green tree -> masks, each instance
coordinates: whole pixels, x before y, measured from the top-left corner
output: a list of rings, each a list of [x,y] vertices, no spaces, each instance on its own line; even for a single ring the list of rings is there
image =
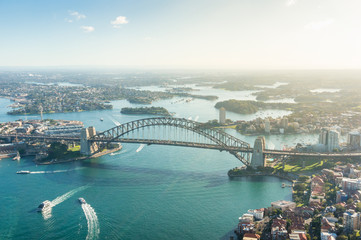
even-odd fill
[[[67,150],[67,145],[63,144],[59,142],[56,142],[52,143],[49,149],[49,158],[52,159],[58,159],[62,157],[66,154]]]
[[[335,216],[337,217],[341,217],[346,210],[346,208],[338,204],[339,205],[334,206],[336,207]]]

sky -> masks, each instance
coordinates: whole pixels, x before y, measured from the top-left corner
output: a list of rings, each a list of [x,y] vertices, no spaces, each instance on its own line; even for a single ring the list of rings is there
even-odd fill
[[[361,0],[356,0],[75,0],[63,0],[59,1],[45,0],[0,0],[0,66],[103,66],[144,68],[239,69],[361,69]]]

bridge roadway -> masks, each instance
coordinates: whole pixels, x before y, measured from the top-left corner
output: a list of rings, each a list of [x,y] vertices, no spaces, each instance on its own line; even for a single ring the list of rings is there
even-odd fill
[[[177,141],[166,140],[148,139],[121,138],[116,139],[112,138],[102,138],[102,141],[96,140],[88,140],[93,142],[107,142],[131,143],[146,144],[150,145],[154,144],[159,145],[165,145],[178,146],[210,149],[222,151],[235,152],[239,152],[252,153],[254,148],[237,147],[227,146],[223,146],[216,144],[208,144],[191,142]],[[361,152],[349,152],[327,153],[303,152],[278,150],[264,149],[263,152],[265,155],[272,156],[284,156],[307,157],[330,157],[334,158],[343,157],[361,157]],[[0,138],[13,138],[33,140],[37,140],[60,141],[60,140],[69,141],[80,142],[80,137],[62,136],[35,135],[24,135],[26,134],[18,135],[12,134],[8,135],[0,134]]]

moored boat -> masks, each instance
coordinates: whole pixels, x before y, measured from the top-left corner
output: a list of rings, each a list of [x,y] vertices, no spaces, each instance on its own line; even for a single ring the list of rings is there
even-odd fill
[[[14,161],[18,160],[16,161],[20,160],[21,156],[20,158],[20,155],[18,151],[17,154],[12,160]]]

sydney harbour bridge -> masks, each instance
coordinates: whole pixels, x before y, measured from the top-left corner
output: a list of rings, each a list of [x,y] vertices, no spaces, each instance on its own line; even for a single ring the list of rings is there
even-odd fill
[[[0,135],[0,138],[11,140],[15,138],[25,140],[48,141],[67,141],[80,142],[81,146],[81,152],[85,155],[91,155],[102,150],[102,146],[104,147],[111,143],[130,143],[166,145],[210,149],[222,151],[226,151],[233,155],[245,165],[255,167],[264,166],[266,156],[273,157],[282,157],[286,156],[301,157],[330,157],[334,158],[349,157],[361,157],[361,152],[339,153],[323,153],[307,152],[287,151],[266,149],[265,138],[260,136],[256,139],[253,147],[248,143],[228,134],[221,129],[208,127],[203,123],[198,122],[182,118],[164,117],[159,117],[155,118],[149,118],[141,119],[118,125],[108,130],[101,132],[96,132],[94,127],[91,127],[82,129],[81,136],[74,137],[68,136],[24,134]]]

